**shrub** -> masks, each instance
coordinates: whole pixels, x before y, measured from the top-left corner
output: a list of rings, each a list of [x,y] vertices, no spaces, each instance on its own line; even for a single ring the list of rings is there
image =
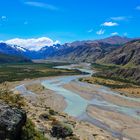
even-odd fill
[[[62,123],[57,122],[57,123],[52,126],[52,128],[51,133],[53,137],[61,138],[65,138],[69,136],[72,136],[73,135],[73,131],[69,125]]]
[[[49,109],[50,116],[51,115],[57,115],[57,112],[51,109]]]
[[[50,120],[51,118],[50,114],[46,113],[41,114],[39,117],[41,120]]]
[[[35,125],[31,122],[32,121],[28,119],[25,126],[22,128],[21,140],[47,140],[47,138],[45,138],[43,134],[35,129]]]

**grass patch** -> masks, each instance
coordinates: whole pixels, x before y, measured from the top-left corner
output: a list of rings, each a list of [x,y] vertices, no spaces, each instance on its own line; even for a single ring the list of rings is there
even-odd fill
[[[91,77],[89,78],[85,78],[81,79],[81,81],[86,82],[93,84],[97,84],[105,86],[112,88],[115,88],[113,89],[117,88],[121,88],[132,87],[132,84],[126,83],[120,81],[108,79],[100,77]]]
[[[97,84],[109,87],[110,88],[114,89],[119,92],[122,93],[126,93],[126,95],[129,94],[133,96],[137,96],[138,95],[139,97],[140,93],[140,86],[136,85],[132,83],[129,83],[125,81],[125,82],[119,80],[119,81],[115,79],[116,80],[110,79],[109,79],[101,77],[95,77],[97,76],[93,77],[92,77],[80,79],[80,81],[85,82],[87,82],[91,84]]]
[[[97,63],[92,63],[92,67],[100,71],[107,70],[113,70],[117,68],[119,67],[115,65],[105,65]]]
[[[110,80],[118,82],[121,82],[129,85],[133,84],[134,85],[138,85],[136,82],[129,79],[123,78],[118,77],[120,76],[111,76],[109,77],[104,74],[101,74],[99,73],[92,76],[95,77],[101,78],[105,80]]]

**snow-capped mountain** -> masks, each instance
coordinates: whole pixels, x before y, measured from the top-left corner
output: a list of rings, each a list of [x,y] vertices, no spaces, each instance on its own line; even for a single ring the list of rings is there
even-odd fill
[[[0,52],[6,54],[13,55],[24,56],[31,59],[44,59],[53,54],[61,48],[61,45],[59,44],[55,44],[51,46],[47,46],[43,47],[39,50],[38,51],[32,50],[27,49],[17,45],[12,45],[5,43],[1,42],[3,43],[0,43]]]
[[[97,59],[102,57],[108,53],[113,51],[114,50],[118,48],[116,47],[121,47],[122,45],[123,44],[127,42],[132,39],[117,36],[113,36],[113,37],[106,38],[101,40],[92,40],[82,41],[78,41],[71,43],[67,43],[63,45],[57,44],[53,42],[51,42],[51,45],[47,45],[43,47],[40,46],[40,43],[42,46],[42,42],[38,41],[36,45],[36,42],[34,47],[33,41],[32,43],[29,44],[32,46],[28,47],[27,45],[27,41],[25,47],[23,47],[24,45],[22,44],[22,47],[18,45],[10,45],[6,43],[0,43],[0,52],[6,54],[15,55],[19,55],[32,59],[46,59],[48,58],[53,59],[51,58],[60,59],[65,59],[81,61],[90,61],[92,62],[96,60]],[[39,50],[37,49],[35,48],[39,48]],[[39,46],[39,47],[37,46],[38,44]]]
[[[24,52],[26,52],[26,49],[20,47],[15,45],[11,45],[4,43],[0,43],[0,52],[5,54],[16,55],[20,55]]]

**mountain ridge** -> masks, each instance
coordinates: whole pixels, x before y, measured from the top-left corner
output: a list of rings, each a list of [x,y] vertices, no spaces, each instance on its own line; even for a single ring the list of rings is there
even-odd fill
[[[32,59],[57,59],[69,61],[70,60],[78,62],[82,61],[83,62],[90,62],[95,61],[102,58],[107,54],[111,52],[119,47],[121,47],[121,45],[131,40],[131,39],[124,37],[116,36],[112,36],[107,38],[98,40],[91,40],[77,41],[70,43],[66,43],[62,45],[60,44],[56,44],[52,46],[45,46],[41,48],[41,49],[37,51],[29,50],[25,48],[21,47],[17,45],[12,45],[4,43],[0,43],[0,52],[5,54],[14,55],[18,55],[26,57]]]
[[[125,37],[113,36],[111,37],[99,40],[93,40],[81,41],[77,41],[70,43],[66,43],[63,45],[63,49],[61,49],[57,52],[49,57],[51,59],[57,59],[69,61],[70,60],[78,62],[92,62],[102,58],[107,54],[111,52],[119,47],[120,47],[124,44],[132,39],[127,38]]]
[[[121,48],[120,48],[105,56],[106,57],[102,59],[104,60],[100,60],[104,63],[110,63],[118,65],[128,65],[132,64],[136,65],[140,65],[140,39],[136,39],[127,43]]]

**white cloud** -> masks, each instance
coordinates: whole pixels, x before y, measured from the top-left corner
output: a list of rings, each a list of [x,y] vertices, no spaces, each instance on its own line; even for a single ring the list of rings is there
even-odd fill
[[[50,10],[58,10],[58,8],[53,5],[41,2],[31,1],[26,1],[28,2],[24,2],[24,4],[31,6],[43,8]]]
[[[112,20],[119,21],[126,20],[128,18],[124,16],[119,16],[117,17],[111,17]]]
[[[106,22],[101,25],[103,26],[108,26],[109,27],[114,26],[118,26],[118,23],[112,22]]]
[[[88,29],[88,33],[92,33],[93,31],[93,29],[90,29],[89,31]]]
[[[101,29],[95,33],[98,35],[103,35],[105,32],[105,30]]]
[[[116,32],[111,33],[112,36],[118,35],[120,33]]]
[[[137,5],[136,10],[140,10],[140,6],[138,6]]]
[[[47,46],[52,46],[52,45],[60,43],[59,41],[54,41],[49,38],[45,37],[40,37],[42,38],[37,38],[25,39],[17,38],[5,41],[5,43],[13,45],[17,45],[30,50],[36,50],[36,51],[41,49],[42,47]]]

